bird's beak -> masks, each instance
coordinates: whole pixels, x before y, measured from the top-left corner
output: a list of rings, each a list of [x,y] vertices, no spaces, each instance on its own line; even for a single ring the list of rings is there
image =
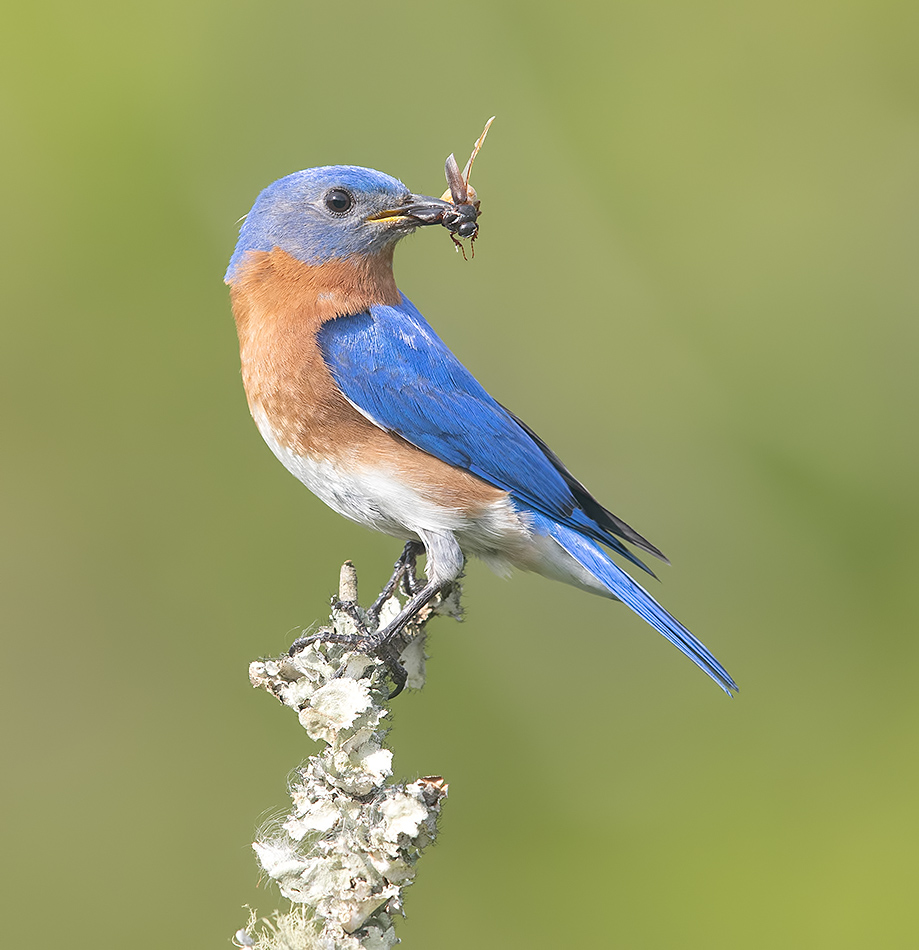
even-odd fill
[[[419,226],[434,225],[442,223],[445,212],[455,210],[454,205],[444,200],[427,196],[407,195],[403,202],[392,208],[370,215],[366,220],[371,221],[388,222],[394,226],[411,228]]]

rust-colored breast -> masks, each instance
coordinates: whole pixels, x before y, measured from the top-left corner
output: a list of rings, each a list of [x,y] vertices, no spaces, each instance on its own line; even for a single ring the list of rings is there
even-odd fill
[[[231,293],[240,344],[243,381],[252,414],[267,419],[279,444],[301,454],[334,457],[343,438],[359,438],[357,430],[372,426],[342,397],[322,359],[315,332],[326,320],[367,309],[371,304],[400,302],[389,259],[330,263],[310,267],[278,249],[268,252],[253,252],[232,284]]]
[[[341,394],[323,360],[315,335],[325,321],[366,310],[373,304],[397,305],[401,299],[392,274],[392,252],[356,261],[335,261],[315,266],[302,263],[278,248],[270,252],[252,252],[230,287],[239,338],[243,381],[252,416],[265,420],[278,444],[302,456],[363,468],[382,467],[440,505],[466,510],[477,509],[506,497],[505,492],[418,449],[394,433],[385,432],[357,411]]]

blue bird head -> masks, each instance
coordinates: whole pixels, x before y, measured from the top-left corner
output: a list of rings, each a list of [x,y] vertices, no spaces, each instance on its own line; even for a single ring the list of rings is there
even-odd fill
[[[248,251],[268,251],[279,248],[308,264],[321,264],[331,260],[378,253],[420,226],[441,223],[444,212],[453,210],[454,206],[440,199],[412,194],[401,181],[372,169],[343,165],[306,169],[277,180],[262,191],[241,227],[239,240],[224,279],[231,281]]]

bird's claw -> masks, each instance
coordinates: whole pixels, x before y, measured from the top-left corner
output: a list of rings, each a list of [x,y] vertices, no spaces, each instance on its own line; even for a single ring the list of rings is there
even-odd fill
[[[419,541],[408,541],[394,565],[393,573],[371,606],[364,612],[356,601],[337,599],[332,602],[332,618],[344,616],[353,626],[354,632],[343,632],[330,628],[324,628],[311,635],[298,638],[291,646],[288,654],[292,656],[312,644],[323,642],[340,644],[357,653],[377,658],[384,663],[394,683],[394,688],[389,698],[393,698],[403,691],[407,683],[408,673],[401,661],[400,654],[411,637],[406,637],[404,631],[407,626],[442,588],[417,578],[417,557],[425,550]],[[401,589],[409,598],[409,602],[396,616],[380,628],[380,615],[383,607]],[[343,676],[347,668],[343,664],[335,676]]]
[[[297,638],[291,645],[287,654],[293,656],[312,644],[324,642],[343,645],[353,652],[380,659],[385,665],[394,683],[394,688],[389,695],[390,700],[400,694],[406,685],[408,675],[399,658],[399,651],[395,642],[387,635],[388,631],[373,631],[368,628],[357,604],[352,601],[335,601],[332,605],[332,612],[345,614],[355,627],[355,633],[340,633],[328,628],[322,629],[312,635]],[[342,663],[334,678],[340,678],[346,673],[347,665]]]

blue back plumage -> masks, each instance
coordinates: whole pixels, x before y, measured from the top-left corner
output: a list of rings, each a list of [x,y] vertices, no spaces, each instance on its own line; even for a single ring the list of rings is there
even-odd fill
[[[579,506],[568,479],[535,439],[504,407],[494,400],[445,345],[415,307],[403,296],[400,307],[374,306],[367,312],[338,318],[323,325],[317,337],[325,361],[344,395],[383,428],[394,432],[435,457],[466,470],[509,492],[516,505],[540,512],[613,548],[616,552],[647,571],[644,564]]]

